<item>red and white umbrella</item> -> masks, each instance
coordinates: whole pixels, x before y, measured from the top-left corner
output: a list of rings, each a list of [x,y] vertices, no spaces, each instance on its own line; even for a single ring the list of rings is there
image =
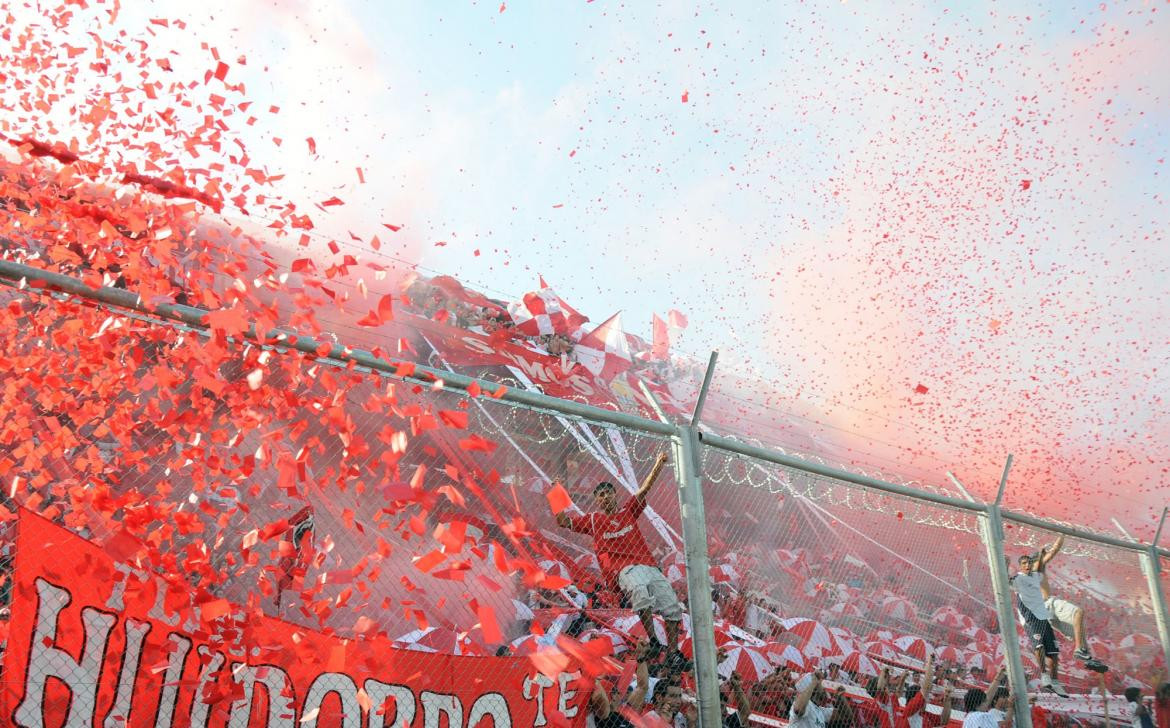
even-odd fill
[[[842,617],[847,617],[864,618],[867,613],[859,607],[856,603],[850,602],[839,602],[826,610],[831,616]]]
[[[952,629],[960,630],[975,626],[975,622],[973,618],[961,612],[956,608],[952,606],[945,606],[936,610],[931,617],[931,621],[938,625]]]
[[[881,669],[879,665],[869,657],[861,652],[852,652],[844,656],[841,664],[843,669],[850,671],[856,674],[861,674],[875,676],[879,675]]]
[[[873,641],[864,644],[864,652],[879,659],[890,661],[899,660],[903,655],[892,642],[884,641]]]
[[[1127,635],[1117,642],[1117,648],[1123,650],[1128,650],[1137,649],[1154,646],[1158,644],[1158,640],[1148,634],[1142,633],[1136,633]]]
[[[726,629],[727,624],[721,623],[721,620],[716,620],[714,624],[714,640],[717,648],[736,643],[736,639],[734,635]],[[693,658],[693,640],[691,635],[687,634],[680,642],[679,650],[688,658]]]
[[[718,673],[728,679],[733,672],[738,673],[743,681],[752,683],[758,682],[776,670],[763,651],[755,648],[737,646],[732,648],[728,651],[727,656],[718,666]]]
[[[835,636],[822,624],[816,620],[805,618],[781,620],[781,625],[788,631],[801,638],[801,651],[807,657],[815,657],[841,654]]]
[[[610,626],[615,630],[637,640],[647,639],[647,634],[638,615],[631,615],[614,619]],[[667,640],[664,620],[658,615],[653,616],[654,630],[658,640],[661,644],[666,644]]]
[[[933,646],[920,637],[914,636],[903,636],[894,640],[894,645],[904,654],[920,660],[925,660],[927,655],[933,652]]]
[[[864,641],[869,642],[881,641],[886,642],[892,642],[896,636],[892,631],[886,630],[873,630],[864,639]]]
[[[965,665],[969,668],[978,668],[982,670],[989,676],[998,666],[996,660],[985,653],[978,652],[967,655],[964,661]]]
[[[566,580],[571,580],[570,572],[567,566],[563,563],[559,561],[549,559],[540,561],[538,565],[545,574],[562,578]]]
[[[962,663],[966,655],[963,650],[953,646],[948,645],[939,648],[935,654],[936,660],[941,662]]]
[[[997,635],[974,625],[971,625],[960,630],[962,634],[977,643],[993,644],[998,636]]]
[[[810,668],[809,662],[805,657],[795,646],[782,643],[774,642],[766,644],[764,651],[770,661],[778,667],[784,667],[803,672]]]
[[[583,643],[598,640],[609,641],[611,645],[613,655],[618,655],[628,650],[629,646],[625,638],[620,634],[612,630],[596,628],[582,632],[579,639]]]
[[[716,633],[716,642],[719,643],[720,636],[720,632],[725,633],[728,640],[734,640],[746,646],[762,647],[766,642],[731,621],[722,619],[717,619],[713,622]]]
[[[833,636],[841,653],[847,653],[861,650],[861,642],[853,632],[848,629],[841,627],[834,626],[829,628],[829,631]]]
[[[904,597],[891,596],[886,598],[879,604],[878,613],[882,618],[910,622],[916,621],[917,617],[917,610],[915,605]]]

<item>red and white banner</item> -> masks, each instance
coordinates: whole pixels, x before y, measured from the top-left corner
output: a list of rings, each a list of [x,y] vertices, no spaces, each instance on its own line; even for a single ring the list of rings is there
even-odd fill
[[[568,666],[540,672],[528,658],[464,657],[395,649],[385,640],[345,640],[244,610],[177,580],[165,580],[114,560],[106,551],[34,514],[20,512],[10,629],[0,696],[0,725],[37,726],[164,728],[353,728],[430,726],[583,726],[590,688],[580,671]]]

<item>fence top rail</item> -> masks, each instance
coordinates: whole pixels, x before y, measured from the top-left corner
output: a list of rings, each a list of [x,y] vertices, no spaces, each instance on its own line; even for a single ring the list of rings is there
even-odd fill
[[[429,386],[440,380],[446,388],[465,392],[474,385],[484,391],[497,392],[502,388],[501,400],[517,405],[663,436],[679,437],[680,428],[676,425],[554,397],[411,362],[412,373],[400,373],[399,363],[380,358],[367,351],[352,349],[336,343],[300,335],[288,330],[278,330],[261,334],[251,327],[245,337],[264,345],[290,348],[319,357],[349,362],[397,379]],[[103,286],[94,287],[75,277],[0,258],[0,278],[18,286],[22,281],[37,289],[55,291],[119,308],[206,330],[208,310],[180,304],[147,305],[134,291]],[[892,494],[976,513],[987,513],[991,505],[916,489],[810,461],[732,439],[699,431],[699,440],[704,445],[798,470]],[[1135,551],[1150,552],[1170,559],[1170,549],[1102,535],[1008,510],[1001,510],[1004,519],[1085,540]],[[319,353],[325,343],[331,348],[325,355]]]
[[[1048,521],[1025,514],[1001,508],[1002,519],[1009,521],[1061,534],[1070,537],[1099,544],[1140,552],[1147,552],[1151,545],[1096,533],[1052,521]]]
[[[970,512],[983,513],[989,508],[986,504],[916,489],[798,458],[722,436],[701,432],[700,437],[703,444],[726,451],[837,480],[913,499],[926,501]]]
[[[380,358],[367,351],[353,349],[325,340],[320,340],[283,329],[261,334],[251,327],[244,335],[249,339],[268,346],[287,347],[322,358],[354,363],[385,375],[429,386],[440,380],[445,387],[465,391],[475,385],[485,392],[504,390],[500,399],[511,403],[660,435],[673,436],[677,434],[677,426],[632,415],[503,385],[410,362],[413,374],[399,374],[399,363]],[[37,288],[58,291],[119,308],[130,310],[201,329],[207,329],[207,310],[180,304],[148,305],[133,291],[109,287],[94,287],[74,277],[6,260],[0,260],[0,277],[15,282],[25,281],[39,283]],[[328,353],[320,354],[323,343],[331,348]]]

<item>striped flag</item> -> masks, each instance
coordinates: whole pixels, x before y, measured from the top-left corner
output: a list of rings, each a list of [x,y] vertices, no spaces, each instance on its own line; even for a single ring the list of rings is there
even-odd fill
[[[628,341],[621,325],[620,312],[604,322],[591,332],[580,339],[573,351],[573,357],[594,375],[608,381],[630,368],[632,359]]]

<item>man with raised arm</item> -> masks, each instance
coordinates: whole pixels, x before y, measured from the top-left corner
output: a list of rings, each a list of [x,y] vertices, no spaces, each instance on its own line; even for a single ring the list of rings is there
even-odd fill
[[[964,709],[966,714],[962,724],[962,728],[1012,728],[1013,722],[1012,693],[1002,684],[1006,677],[1006,667],[1001,666],[989,685],[987,693],[977,688],[969,689],[964,697]]]
[[[796,695],[789,712],[789,728],[825,728],[835,709],[829,705],[830,697],[822,684],[823,675],[818,671],[802,677],[796,685]]]
[[[1040,589],[1050,616],[1049,620],[1055,630],[1074,641],[1075,648],[1074,657],[1082,661],[1086,669],[1101,673],[1108,672],[1108,666],[1094,658],[1089,649],[1084,627],[1084,613],[1080,607],[1069,602],[1052,596],[1046,569],[1048,565],[1060,551],[1064,544],[1064,535],[1060,535],[1050,546],[1043,548],[1040,552],[1029,557],[1032,571],[1040,574]]]
[[[935,728],[949,724],[951,711],[950,698],[950,684],[944,690],[941,717],[937,719],[927,710],[935,680],[935,658],[932,654],[927,661],[921,686],[912,686],[908,687],[909,696],[905,705],[901,707],[895,724],[895,728]]]
[[[576,516],[563,512],[557,514],[556,521],[561,527],[591,536],[600,567],[610,586],[624,594],[631,607],[638,615],[650,642],[648,659],[652,660],[663,650],[654,630],[653,614],[659,614],[665,620],[667,643],[667,661],[680,669],[688,662],[678,650],[678,635],[683,609],[673,589],[660,570],[657,562],[640,531],[638,521],[647,504],[647,496],[667,459],[666,453],[661,453],[639,489],[623,506],[619,507],[614,484],[602,481],[594,488],[594,496],[599,510]]]
[[[1029,637],[1039,665],[1040,677],[1040,687],[1061,697],[1068,697],[1068,693],[1058,679],[1059,661],[1059,650],[1055,642],[1053,627],[1049,620],[1050,614],[1040,586],[1041,575],[1031,569],[1031,556],[1026,554],[1019,557],[1017,571],[1011,578],[1011,587],[1017,594],[1017,608],[1026,633]]]

